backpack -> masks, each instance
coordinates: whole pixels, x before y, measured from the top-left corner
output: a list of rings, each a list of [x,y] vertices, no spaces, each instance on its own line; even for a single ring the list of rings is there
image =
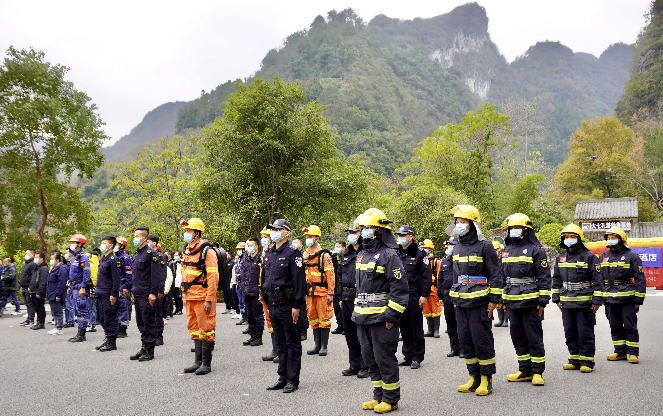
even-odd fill
[[[207,289],[207,272],[205,264],[207,253],[211,250],[212,253],[217,256],[219,281],[215,291],[222,290],[229,284],[227,264],[227,256],[224,249],[214,247],[211,243],[206,242],[202,244],[197,249],[192,252],[187,252],[185,245],[182,252],[190,255],[202,251],[198,262],[182,262],[182,266],[191,266],[203,272],[191,282],[182,282],[184,294],[191,286],[200,285]]]

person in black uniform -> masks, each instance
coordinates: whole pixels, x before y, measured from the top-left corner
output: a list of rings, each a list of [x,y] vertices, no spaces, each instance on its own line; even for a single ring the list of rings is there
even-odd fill
[[[307,313],[307,307],[300,309],[300,315],[297,323],[300,333],[300,337],[301,341],[307,341],[307,333],[309,326],[309,321]],[[303,253],[303,249],[305,242],[301,237],[295,237],[292,241],[292,245]]]
[[[358,253],[363,249],[361,242],[361,228],[352,224],[346,231],[348,234],[348,245],[339,257],[339,265],[336,276],[338,283],[337,289],[340,294],[340,306],[343,317],[344,327],[344,333],[349,351],[349,368],[342,371],[342,376],[352,376],[356,375],[359,378],[365,378],[369,377],[368,367],[364,362],[361,353],[361,347],[357,332],[357,327],[355,323],[352,319],[352,315],[356,296],[356,261]]]
[[[277,372],[279,376],[278,381],[266,390],[278,390],[283,389],[283,393],[291,393],[298,389],[301,366],[302,345],[297,323],[300,318],[300,310],[305,308],[306,280],[301,251],[289,243],[288,238],[291,232],[291,227],[289,221],[283,219],[279,219],[266,227],[271,230],[270,237],[274,243],[265,254],[264,262],[265,278],[262,287],[263,300],[268,304],[269,315],[273,326],[279,359]]]
[[[546,254],[541,248],[541,244],[535,234],[530,218],[526,214],[517,213],[507,217],[502,226],[507,228],[509,234],[505,240],[506,247],[502,253],[502,267],[505,283],[502,298],[511,321],[510,334],[516,351],[519,367],[518,373],[507,375],[507,380],[513,382],[532,380],[532,385],[544,386],[542,374],[545,369],[545,354],[542,323],[544,316],[544,308],[550,300],[551,290],[551,276]]]
[[[336,241],[334,250],[332,252],[332,258],[334,267],[334,271],[336,280],[335,285],[335,292],[333,298],[334,315],[336,319],[337,327],[330,334],[339,334],[344,335],[344,322],[343,315],[340,304],[342,295],[341,291],[339,275],[340,269],[340,258],[342,254],[346,249],[346,243],[343,241]]]
[[[158,262],[161,275],[161,281],[158,288],[157,298],[155,302],[156,308],[156,316],[157,338],[154,346],[159,346],[164,345],[163,337],[164,323],[163,304],[165,300],[164,295],[165,287],[165,283],[167,276],[167,259],[160,251],[159,238],[157,234],[148,234],[147,244],[152,248],[153,252],[158,256]]]
[[[447,355],[447,357],[459,356],[464,358],[461,348],[458,335],[455,306],[450,295],[450,290],[454,281],[452,255],[455,245],[459,243],[457,237],[452,237],[444,243],[446,247],[445,252],[445,257],[441,260],[440,275],[438,278],[438,297],[443,306],[444,315],[447,328],[447,333],[450,340],[450,351]]]
[[[398,246],[388,226],[392,221],[388,220],[383,212],[372,207],[354,220],[355,225],[362,227],[363,250],[358,254],[356,279],[357,296],[352,317],[356,324],[364,361],[368,366],[373,388],[373,400],[362,403],[362,408],[380,413],[387,413],[397,409],[400,396],[399,368],[396,353],[398,345],[400,319],[407,307],[409,296],[407,278],[403,279],[405,271],[396,250]]]
[[[430,268],[427,252],[419,247],[418,243],[414,239],[415,230],[410,225],[402,225],[397,232],[399,248],[398,253],[407,278],[409,289],[409,301],[400,326],[403,339],[402,351],[404,358],[398,366],[409,366],[413,369],[418,369],[423,361],[425,353],[425,341],[423,329],[423,321],[422,308],[427,301],[431,291],[432,279],[432,272]]]
[[[134,303],[136,310],[136,322],[141,335],[142,346],[139,352],[131,356],[130,360],[148,361],[154,359],[154,350],[157,338],[156,311],[156,302],[158,294],[163,291],[162,270],[158,253],[146,244],[149,233],[149,228],[141,226],[135,229],[133,243],[137,248],[133,262],[133,285]]]
[[[100,321],[105,333],[105,339],[102,345],[95,348],[101,352],[111,351],[117,349],[116,344],[119,328],[118,312],[119,308],[118,298],[120,293],[121,265],[121,260],[113,253],[113,249],[117,243],[116,238],[112,236],[106,236],[102,238],[100,249],[102,255],[98,269],[97,282],[95,295],[99,303],[99,315]]]
[[[256,238],[251,238],[246,242],[245,249],[246,255],[242,264],[241,288],[244,294],[248,321],[250,338],[242,345],[259,346],[263,344],[262,339],[264,328],[264,314],[262,304],[259,299],[259,294],[261,263],[261,256],[260,241]]]

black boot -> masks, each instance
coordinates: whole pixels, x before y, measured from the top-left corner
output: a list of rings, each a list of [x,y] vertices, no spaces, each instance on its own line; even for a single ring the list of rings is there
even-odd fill
[[[248,333],[250,336],[250,338],[242,343],[244,344],[242,345],[246,346],[250,346],[253,341],[255,336],[254,334],[254,330],[250,329],[249,328]]]
[[[313,349],[309,350],[307,350],[307,355],[314,355],[319,353],[321,348],[321,329],[317,328],[319,329],[313,329],[314,341],[314,345]]]
[[[146,351],[139,359],[139,361],[148,361],[154,359],[154,355],[155,343],[146,343]]]
[[[156,343],[155,344],[156,346],[160,346],[164,345],[163,336],[163,331],[159,331],[157,337]]]
[[[76,336],[70,339],[69,338],[69,342],[82,342],[86,341],[86,330],[82,328],[78,328],[78,332]]]
[[[258,346],[263,345],[262,338],[263,333],[263,329],[257,329],[259,330],[254,330],[254,336],[253,340],[250,345],[253,346]]]
[[[498,317],[498,322],[493,325],[496,327],[500,327],[503,325],[504,321],[504,312],[502,309],[498,309],[497,311]]]
[[[127,333],[127,328],[125,327],[120,327],[118,333],[118,338],[125,338],[128,336]]]
[[[117,350],[116,343],[116,337],[112,336],[108,336],[106,344],[103,347],[98,350],[101,352],[105,352],[110,351]]]
[[[426,317],[427,324],[428,330],[424,333],[424,337],[433,337],[434,333],[433,324],[433,318]]]
[[[184,369],[184,373],[192,373],[196,371],[202,364],[202,345],[203,341],[199,340],[194,340],[195,348],[195,357],[194,364],[191,366]]]
[[[212,358],[215,342],[202,341],[202,365],[195,372],[196,375],[203,375],[207,374],[211,372],[211,364]]]
[[[508,323],[509,320],[508,313],[505,309],[504,312],[504,320],[503,327],[507,327],[509,326]]]
[[[262,356],[262,360],[265,361],[272,361],[276,356],[277,358],[277,351],[274,333],[269,334],[271,337],[272,349],[270,353]]]
[[[330,332],[333,334],[343,334],[344,330],[343,324],[338,324],[334,331]]]
[[[307,333],[308,329],[306,328],[300,328],[300,340],[302,341],[306,341],[307,339]]]
[[[248,328],[243,331],[242,330],[242,334],[250,334],[250,329],[247,327]]]
[[[330,334],[331,329],[329,328],[323,328],[318,330],[320,331],[321,347],[319,351],[319,356],[326,356],[328,352],[328,342]]]
[[[139,352],[131,356],[130,355],[130,360],[139,360],[147,351],[146,343],[144,342],[142,342],[142,344],[141,348]]]
[[[439,333],[441,317],[439,316],[433,318],[433,326],[434,332],[433,337],[436,338],[440,338],[440,331]]]
[[[94,348],[97,350],[101,350],[104,346],[105,347],[108,342],[108,337],[105,337],[101,345],[100,345]]]

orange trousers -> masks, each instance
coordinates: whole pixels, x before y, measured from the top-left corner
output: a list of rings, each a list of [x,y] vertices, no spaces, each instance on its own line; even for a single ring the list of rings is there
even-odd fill
[[[186,300],[187,328],[193,340],[199,340],[211,342],[215,342],[216,310],[216,305],[212,304],[212,309],[208,315],[204,309],[204,300]]]
[[[307,313],[309,319],[309,323],[312,329],[327,328],[331,328],[331,319],[333,315],[333,303],[328,305],[327,300],[327,295],[321,296],[314,295],[313,297],[306,296]]]
[[[438,303],[437,292],[437,287],[432,286],[430,294],[426,302],[423,306],[423,316],[427,318],[432,318],[441,316],[443,307]]]
[[[273,328],[271,322],[267,305],[264,302],[263,304],[263,308],[268,331],[270,334],[273,333]]]

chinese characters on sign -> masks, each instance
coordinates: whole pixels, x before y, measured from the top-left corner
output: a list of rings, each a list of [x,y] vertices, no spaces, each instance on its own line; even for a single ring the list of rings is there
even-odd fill
[[[648,248],[632,248],[633,252],[638,254],[642,261],[644,268],[658,268],[663,267],[663,260],[661,256],[661,247],[650,247]]]
[[[632,226],[631,221],[626,220],[624,221],[600,221],[588,223],[581,223],[582,232],[602,231],[606,231],[615,226],[620,228],[625,231],[632,231]]]

